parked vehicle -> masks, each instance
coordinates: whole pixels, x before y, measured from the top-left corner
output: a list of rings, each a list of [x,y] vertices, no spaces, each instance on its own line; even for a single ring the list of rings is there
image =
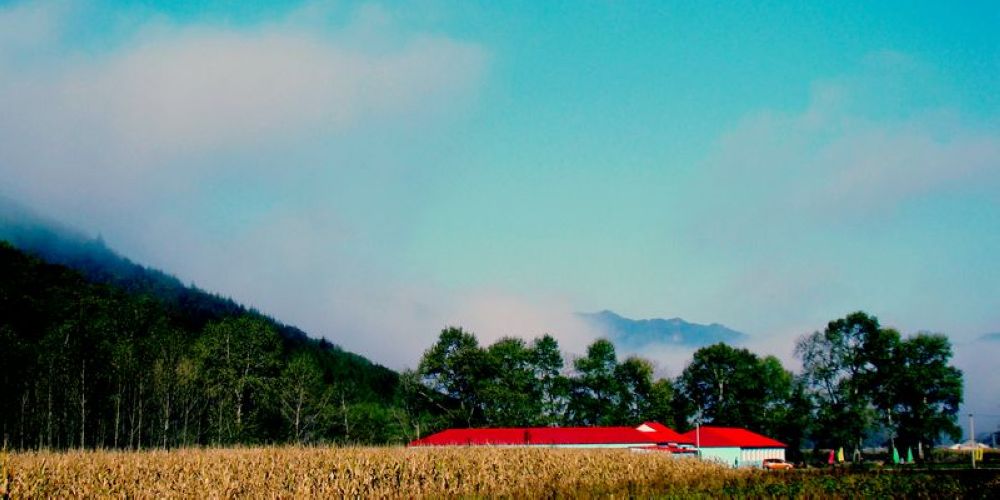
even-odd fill
[[[762,463],[762,468],[769,470],[789,470],[795,468],[792,464],[785,461],[786,460],[775,458],[770,458],[768,459],[764,459]]]

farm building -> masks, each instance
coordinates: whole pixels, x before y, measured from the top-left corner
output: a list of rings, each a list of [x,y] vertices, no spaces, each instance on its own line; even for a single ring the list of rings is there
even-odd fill
[[[700,442],[702,458],[716,461],[733,466],[760,466],[764,458],[785,458],[785,444],[741,428],[706,426],[680,434],[657,422],[647,422],[637,427],[556,427],[449,429],[411,442],[409,446],[500,446],[572,448],[629,448],[637,450],[662,451],[683,454],[694,454]]]
[[[681,448],[677,445],[687,442],[678,433],[658,423],[647,422],[637,427],[564,427],[503,428],[461,429],[449,429],[411,442],[409,446],[525,446],[571,448],[631,448],[658,449],[680,453],[691,453],[695,451],[689,447]]]
[[[744,466],[761,466],[763,460],[769,458],[777,458],[784,459],[786,445],[778,441],[741,428],[703,426],[681,435],[682,442],[700,444],[702,459],[714,460],[737,467]]]

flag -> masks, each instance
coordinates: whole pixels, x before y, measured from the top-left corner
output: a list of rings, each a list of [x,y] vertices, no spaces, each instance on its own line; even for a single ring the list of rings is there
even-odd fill
[[[837,461],[841,463],[845,462],[843,447],[840,447],[837,453]]]
[[[914,458],[913,460],[912,448],[908,446],[907,452],[906,463],[913,463]]]
[[[899,457],[898,449],[894,448],[893,449],[892,459],[894,464],[898,464],[900,461],[900,455]]]

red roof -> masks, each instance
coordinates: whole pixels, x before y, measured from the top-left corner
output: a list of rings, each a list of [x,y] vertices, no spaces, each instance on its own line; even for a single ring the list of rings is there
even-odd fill
[[[630,427],[546,427],[522,428],[449,429],[412,442],[410,446],[484,445],[531,445],[616,444],[654,445],[662,443],[688,442],[677,433],[659,424],[654,428],[648,423],[644,425],[654,430],[646,431]]]
[[[700,431],[700,447],[731,447],[754,448],[785,448],[786,444],[742,428],[706,426],[701,426]],[[691,430],[681,436],[685,442],[693,443],[697,440],[696,430]]]

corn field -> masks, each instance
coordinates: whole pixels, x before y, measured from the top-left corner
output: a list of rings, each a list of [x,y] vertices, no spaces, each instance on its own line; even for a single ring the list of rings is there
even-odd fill
[[[800,496],[812,497],[895,496],[925,497],[948,496],[977,496],[978,490],[965,490],[957,479],[899,475],[833,474],[823,471],[797,471],[793,474],[730,469],[686,458],[675,458],[659,453],[634,453],[622,450],[567,450],[511,448],[457,448],[433,449],[380,448],[283,448],[199,449],[138,452],[103,451],[3,453],[0,457],[0,498],[169,498],[436,497],[637,497]],[[989,477],[981,484],[989,490],[1000,483]]]
[[[707,481],[715,481],[731,472],[692,460],[674,460],[667,456],[612,450],[558,450],[482,448],[418,449],[394,448],[245,448],[138,452],[116,452],[16,453],[4,458],[4,476],[2,490],[14,498],[45,497],[194,497],[217,498],[242,497],[332,497],[353,496],[376,497],[507,496],[528,497],[576,496],[582,492],[597,495],[616,493],[652,494]]]

